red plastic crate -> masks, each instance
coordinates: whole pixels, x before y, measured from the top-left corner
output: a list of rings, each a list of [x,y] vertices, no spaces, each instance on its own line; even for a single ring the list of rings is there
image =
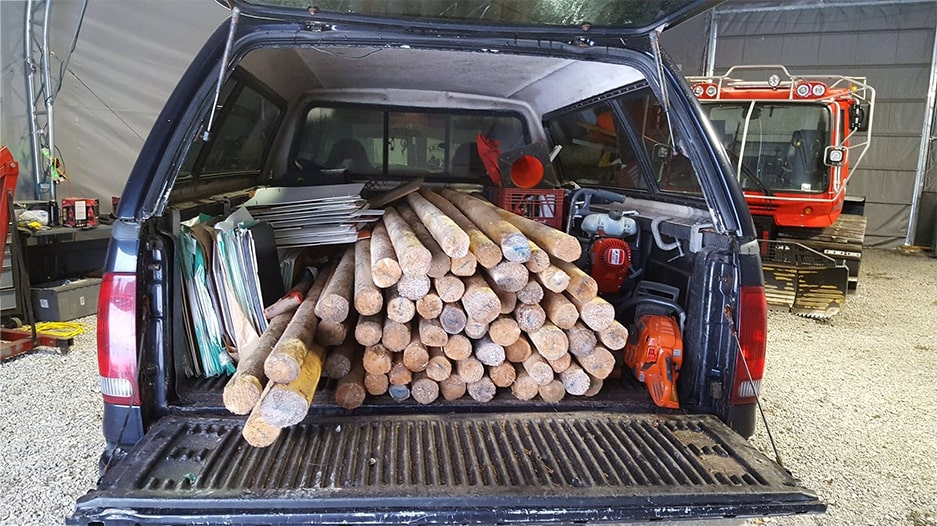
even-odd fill
[[[558,229],[562,229],[563,221],[563,209],[564,191],[560,189],[531,189],[509,188],[497,188],[495,194],[495,203],[500,207],[519,215]]]

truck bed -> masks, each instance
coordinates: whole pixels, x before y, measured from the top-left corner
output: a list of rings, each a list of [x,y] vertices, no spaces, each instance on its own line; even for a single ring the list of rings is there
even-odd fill
[[[691,518],[713,518],[815,512],[826,508],[815,495],[711,415],[655,414],[548,408],[523,412],[496,411],[485,405],[480,412],[451,411],[437,414],[349,415],[314,416],[284,431],[273,446],[261,449],[249,447],[240,436],[243,418],[220,416],[169,416],[160,420],[121,462],[105,475],[97,490],[82,498],[68,523],[105,525],[210,523],[241,524],[357,523],[372,524],[406,524],[589,522]]]

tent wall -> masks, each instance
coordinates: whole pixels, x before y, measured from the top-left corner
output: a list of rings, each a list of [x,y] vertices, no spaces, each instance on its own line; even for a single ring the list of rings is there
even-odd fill
[[[849,182],[848,194],[865,197],[868,222],[866,246],[894,247],[905,243],[930,245],[934,236],[934,208],[937,201],[937,172],[933,151],[927,164],[921,163],[923,122],[928,113],[937,20],[937,2],[876,2],[872,1],[775,3],[730,1],[699,17],[695,27],[677,27],[664,43],[687,74],[705,74],[709,65],[717,75],[737,64],[783,64],[794,74],[841,74],[867,77],[868,81],[878,91],[872,148]],[[914,207],[916,183],[922,184],[919,203]],[[712,38],[715,42],[713,57],[705,57],[701,50],[711,49]],[[913,212],[917,223],[909,235]]]
[[[56,187],[57,197],[77,196],[101,199],[101,213],[110,212],[110,197],[120,195],[141,146],[164,103],[184,71],[209,35],[227,18],[229,12],[211,0],[109,1],[90,0],[81,26],[77,46],[61,81],[62,86],[54,106],[55,143],[70,181]],[[0,38],[3,69],[0,141],[8,146],[22,165],[16,200],[34,199],[36,179],[31,161],[23,48],[26,2],[5,0],[0,3]],[[57,74],[60,59],[65,56],[79,21],[82,2],[78,0],[52,0],[51,49],[57,57],[52,63]]]

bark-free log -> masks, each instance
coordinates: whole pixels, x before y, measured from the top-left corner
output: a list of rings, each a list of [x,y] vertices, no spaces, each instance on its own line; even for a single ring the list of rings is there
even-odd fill
[[[525,264],[530,272],[535,273],[541,272],[547,268],[550,264],[550,258],[549,254],[532,241],[530,241],[531,258]]]
[[[470,338],[475,339],[481,338],[487,334],[489,328],[489,324],[480,322],[469,317],[466,322],[464,330],[463,329],[464,334]]]
[[[559,375],[567,392],[570,394],[579,396],[585,394],[591,385],[591,380],[589,376],[579,365],[574,363]]]
[[[411,340],[411,330],[409,324],[403,324],[387,319],[384,324],[381,343],[391,351],[396,352],[403,351]]]
[[[546,315],[542,307],[537,304],[520,304],[515,309],[514,315],[518,326],[521,330],[529,333],[537,331],[543,326],[546,321]]]
[[[528,238],[515,226],[500,216],[494,207],[465,193],[444,189],[440,193],[452,202],[484,232],[489,238],[498,243],[505,259],[515,262],[524,263],[530,259],[530,248]]]
[[[468,384],[470,384],[478,381],[483,377],[485,370],[484,365],[477,359],[473,357],[470,357],[456,362],[456,370],[459,377]]]
[[[264,374],[271,380],[278,383],[288,383],[297,378],[308,348],[313,344],[314,337],[318,323],[318,319],[315,314],[315,307],[331,273],[331,267],[320,272],[313,285],[309,290],[303,302],[295,312],[272,350],[264,361]]]
[[[254,447],[266,447],[274,443],[279,436],[281,431],[280,427],[274,426],[265,421],[260,410],[260,403],[257,403],[251,410],[242,430],[242,436],[248,444]],[[264,392],[264,395],[274,384],[270,382]]]
[[[546,385],[554,379],[554,371],[547,361],[539,353],[533,352],[531,356],[522,363],[523,368],[534,380],[539,385]]]
[[[451,258],[450,265],[450,269],[451,273],[457,276],[469,276],[473,274],[477,271],[477,258],[473,253],[469,252],[466,256],[459,258]]]
[[[355,243],[354,296],[354,302],[355,310],[360,314],[366,316],[378,314],[383,306],[383,297],[380,290],[374,283],[371,268],[371,239],[362,239]]]
[[[406,366],[403,361],[402,353],[399,353],[393,357],[393,363],[387,376],[389,380],[390,385],[406,385],[411,382],[413,373]]]
[[[531,355],[532,351],[531,346],[527,338],[524,334],[521,334],[517,341],[505,347],[505,357],[508,362],[520,363],[527,359]]]
[[[416,309],[417,313],[421,318],[428,319],[434,319],[439,317],[443,308],[443,302],[437,294],[433,292],[429,292],[424,296],[416,301]]]
[[[326,347],[337,346],[346,340],[347,332],[347,327],[350,320],[346,320],[342,322],[334,322],[326,320],[321,320],[318,324],[314,341],[321,346]]]
[[[387,374],[390,370],[393,359],[393,353],[380,343],[366,348],[363,354],[363,367],[369,373],[377,375],[382,374]]]
[[[510,387],[514,382],[516,377],[516,373],[514,364],[510,362],[505,361],[496,366],[490,366],[488,369],[488,375],[497,387]]]
[[[497,387],[488,376],[484,376],[476,382],[467,383],[467,391],[470,397],[477,401],[485,403],[491,401],[494,397],[497,391]]]
[[[302,272],[301,279],[282,297],[274,303],[263,310],[264,319],[271,320],[281,314],[294,312],[302,302],[309,289],[312,285],[314,281],[314,275],[307,269]]]
[[[411,208],[405,204],[397,204],[396,209],[418,237],[420,241],[431,253],[431,258],[430,267],[427,273],[428,277],[439,277],[445,275],[450,270],[450,258],[440,246]]]
[[[453,334],[449,336],[447,343],[443,346],[443,350],[446,356],[454,361],[463,360],[471,356],[472,350],[472,342],[468,337],[462,334]]]
[[[348,374],[351,370],[354,362],[359,362],[362,360],[360,355],[362,350],[356,341],[349,339],[341,344],[328,350],[323,367],[323,371],[326,376],[331,379],[340,379]]]
[[[458,399],[465,395],[466,391],[466,383],[457,375],[452,375],[439,382],[439,386],[440,392],[444,399],[450,401]]]
[[[517,301],[526,304],[540,304],[544,297],[544,290],[541,284],[535,280],[529,280],[528,282],[521,290],[517,291],[516,296]]]
[[[513,318],[502,315],[490,324],[488,335],[493,342],[503,347],[510,345],[517,341],[521,333],[518,323]]]
[[[364,380],[364,385],[368,393],[373,396],[379,396],[387,393],[389,385],[388,376],[385,374],[377,375],[369,373],[365,373]]]
[[[445,214],[438,208],[419,194],[414,193],[407,196],[407,201],[426,228],[446,254],[450,257],[458,258],[466,256],[469,251],[470,240],[468,234],[450,217]]]
[[[436,381],[441,381],[449,377],[452,373],[452,364],[444,353],[442,348],[438,347],[429,347],[429,361],[425,371],[428,377]]]
[[[539,393],[539,385],[527,372],[522,365],[514,364],[516,376],[511,388],[512,393],[518,400],[527,401],[532,399]]]
[[[363,403],[365,399],[367,391],[364,383],[364,377],[365,371],[360,360],[356,360],[355,365],[347,375],[340,379],[336,387],[335,396],[336,403],[342,408],[351,410],[360,407]]]
[[[551,264],[544,270],[539,273],[534,274],[533,278],[537,281],[547,290],[557,293],[561,293],[569,287],[570,281],[569,275],[557,266]]]
[[[584,302],[580,301],[574,297],[570,296],[571,302],[575,304],[580,314],[580,319],[590,328],[596,331],[601,331],[607,329],[615,320],[615,308],[603,298],[597,297]]]
[[[551,323],[545,323],[541,328],[536,331],[528,333],[530,339],[534,346],[543,357],[547,359],[557,359],[569,350],[569,341],[566,333]]]
[[[582,322],[578,322],[571,328],[566,331],[569,343],[569,352],[576,356],[585,356],[594,352],[597,342],[596,336],[594,331],[587,327]]]
[[[245,354],[245,358],[238,363],[236,372],[227,383],[223,392],[223,401],[226,408],[233,413],[239,415],[247,415],[257,403],[267,382],[267,378],[264,372],[264,362],[285,330],[295,311],[290,311],[274,317],[268,324],[267,328],[261,336],[253,352]]]
[[[350,246],[344,252],[328,283],[320,296],[315,308],[315,313],[320,319],[337,323],[345,320],[350,312],[349,301],[353,294],[355,275],[355,246]]]
[[[387,229],[388,235],[394,248],[403,275],[418,276],[426,276],[429,270],[433,254],[420,242],[418,237],[394,207],[386,207],[383,218],[383,222]]]
[[[523,264],[510,261],[503,261],[491,269],[485,269],[486,274],[497,287],[503,291],[515,293],[523,288],[529,280],[529,272]]]
[[[584,356],[577,356],[577,361],[583,369],[591,375],[600,379],[604,379],[609,377],[614,369],[615,365],[615,357],[610,351],[605,348],[600,346],[596,346],[592,353]]]
[[[405,297],[400,294],[398,289],[400,282],[399,283],[387,289],[386,314],[388,319],[398,323],[407,323],[414,318],[416,314],[416,310],[414,301]]]
[[[443,308],[438,319],[442,327],[446,333],[453,335],[461,333],[464,329],[468,318],[462,306],[458,303],[446,303]]]
[[[419,299],[428,293],[431,287],[431,279],[427,276],[412,276],[404,274],[398,281],[396,285],[399,295],[406,298],[414,301]]]
[[[596,297],[598,290],[598,286],[595,280],[574,264],[561,261],[554,260],[554,265],[565,273],[569,278],[569,284],[565,290],[568,296],[575,299],[580,302],[587,302]]]
[[[598,338],[605,347],[611,350],[619,350],[624,348],[627,342],[629,334],[627,329],[622,324],[617,321],[613,321],[609,327],[597,333]]]
[[[428,377],[425,372],[415,373],[411,386],[411,396],[418,402],[425,405],[431,403],[437,399],[439,395],[439,386],[436,381]]]
[[[579,318],[579,309],[562,293],[557,293],[550,291],[545,291],[542,303],[541,303],[548,319],[558,327],[565,330],[573,327]]]
[[[519,229],[527,237],[545,251],[559,260],[569,262],[576,261],[581,256],[581,244],[577,238],[556,229],[483,202],[493,209],[503,218]]]
[[[428,350],[421,340],[419,334],[414,334],[410,342],[403,351],[402,359],[405,366],[413,372],[423,371],[428,366],[429,356]]]
[[[598,394],[601,390],[604,382],[603,379],[595,377],[590,375],[590,381],[591,381],[589,389],[582,396],[588,397],[592,397]]]
[[[386,288],[396,283],[400,278],[402,274],[394,249],[387,232],[386,228],[383,223],[377,223],[372,230],[370,241],[371,261],[371,273],[374,284],[380,288]]]
[[[559,374],[567,370],[571,366],[572,362],[572,355],[567,352],[558,358],[553,360],[547,360],[553,370],[555,374]]]
[[[315,343],[311,344],[303,361],[300,372],[296,379],[286,384],[275,384],[260,401],[260,410],[265,421],[273,426],[284,427],[293,425],[299,422],[306,416],[321,376],[324,354],[324,349]]]
[[[421,342],[426,346],[441,347],[445,345],[448,340],[448,333],[443,327],[438,319],[421,319],[419,321],[419,334]]]
[[[393,384],[388,387],[388,393],[393,400],[400,402],[407,400],[410,396],[410,389],[408,385]]]
[[[434,286],[436,293],[444,303],[450,303],[459,301],[465,293],[465,285],[461,279],[455,275],[447,274],[447,275],[433,280]]]
[[[465,291],[462,297],[461,301],[468,317],[482,323],[489,323],[498,317],[501,312],[501,302],[498,296],[495,292],[488,284],[483,277],[476,274],[476,275],[463,278],[465,286]]]
[[[503,346],[495,343],[487,335],[473,342],[475,356],[482,364],[490,366],[498,365],[504,362],[505,355]]]
[[[363,316],[359,317],[355,330],[355,338],[357,342],[366,347],[380,343],[383,332],[383,318],[378,315],[374,316]]]
[[[433,204],[454,221],[468,234],[470,242],[469,247],[470,252],[476,256],[478,263],[487,268],[491,268],[501,261],[502,255],[500,246],[494,242],[474,223],[453,204],[440,195],[428,189],[421,189],[420,194]]]
[[[566,391],[564,384],[558,379],[554,379],[554,380],[545,385],[539,386],[539,394],[544,401],[550,403],[557,403],[565,397]]]

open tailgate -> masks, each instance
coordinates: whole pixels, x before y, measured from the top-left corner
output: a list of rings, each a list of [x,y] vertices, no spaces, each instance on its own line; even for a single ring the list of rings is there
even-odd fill
[[[407,524],[593,522],[663,519],[712,518],[821,512],[826,508],[816,495],[715,418],[707,415],[652,415],[587,411],[573,412],[325,417],[286,429],[274,445],[260,449],[250,447],[240,436],[243,418],[170,416],[160,420],[123,460],[105,475],[98,488],[80,499],[68,523],[104,525],[220,523],[229,524],[290,524],[323,523]]]

